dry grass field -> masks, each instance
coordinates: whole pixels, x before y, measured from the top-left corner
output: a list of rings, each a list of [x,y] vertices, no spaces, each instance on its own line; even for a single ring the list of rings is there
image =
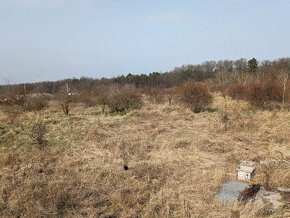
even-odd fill
[[[271,159],[279,159],[290,160],[290,111],[262,111],[253,109],[246,102],[233,100],[215,93],[211,112],[194,113],[174,103],[169,107],[167,103],[153,104],[143,97],[145,102],[141,109],[131,111],[125,115],[107,114],[100,114],[101,109],[73,103],[69,117],[63,114],[56,102],[52,102],[48,108],[40,112],[28,112],[20,114],[12,123],[4,114],[0,114],[0,217],[239,217],[253,217],[261,215],[261,208],[247,209],[248,205],[224,207],[217,202],[215,197],[223,182],[229,180],[236,181],[236,166],[243,160],[261,161]],[[264,185],[267,181],[272,190],[279,186],[290,187],[290,167],[282,164],[271,172],[268,182],[262,168],[258,167],[255,179],[250,182]],[[46,124],[48,132],[46,138],[48,145],[45,149],[38,149],[29,135],[33,123],[40,119]],[[280,212],[271,216],[282,217]]]

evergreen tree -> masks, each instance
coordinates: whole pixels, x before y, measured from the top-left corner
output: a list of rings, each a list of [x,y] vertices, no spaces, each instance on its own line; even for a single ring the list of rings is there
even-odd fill
[[[258,63],[256,59],[254,58],[252,58],[252,59],[248,61],[248,71],[254,73],[258,71]]]

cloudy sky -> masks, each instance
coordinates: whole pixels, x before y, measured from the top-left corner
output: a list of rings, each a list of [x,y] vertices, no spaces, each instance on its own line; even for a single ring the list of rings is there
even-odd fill
[[[85,76],[96,78],[109,77],[130,73],[149,73],[155,71],[167,71],[183,64],[194,64],[209,60],[248,58],[256,57],[260,60],[290,56],[290,0],[125,0],[0,0],[0,84],[8,80],[18,83],[60,79]]]

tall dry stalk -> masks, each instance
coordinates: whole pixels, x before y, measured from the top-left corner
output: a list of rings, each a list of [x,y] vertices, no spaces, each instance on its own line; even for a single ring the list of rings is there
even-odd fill
[[[287,83],[289,75],[288,71],[286,70],[281,70],[278,75],[278,79],[282,87],[283,94],[282,101],[282,110],[284,107],[285,99],[285,95],[287,87]]]

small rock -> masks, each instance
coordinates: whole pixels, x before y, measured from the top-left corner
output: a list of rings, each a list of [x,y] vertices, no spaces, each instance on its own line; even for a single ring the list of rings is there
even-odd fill
[[[278,191],[285,192],[290,192],[290,188],[282,187],[278,187]]]

